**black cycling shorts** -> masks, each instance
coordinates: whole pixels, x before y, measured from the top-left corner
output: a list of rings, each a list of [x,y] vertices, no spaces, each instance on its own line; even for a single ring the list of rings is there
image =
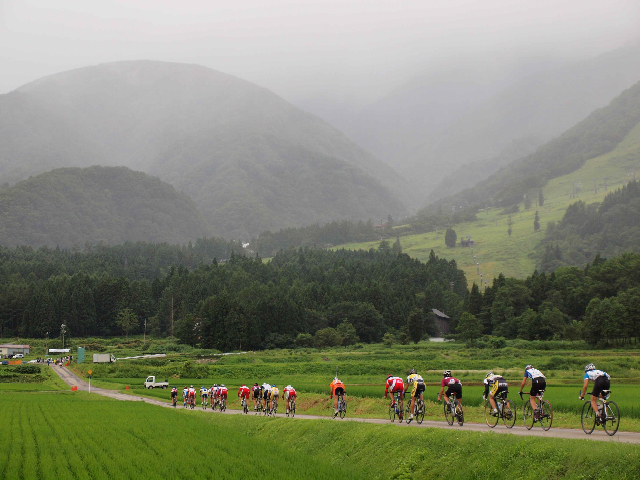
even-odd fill
[[[452,384],[454,385],[449,385],[447,390],[446,393],[447,397],[449,397],[454,393],[456,394],[456,398],[458,399],[462,399],[462,385],[460,384]]]
[[[253,398],[256,399],[260,398],[260,389],[254,389],[253,392]]]
[[[418,382],[416,385],[416,391],[415,395],[417,396],[422,395],[426,388],[424,383],[422,382]]]
[[[344,395],[344,389],[341,387],[337,387],[334,392],[335,395],[337,396]]]
[[[268,401],[269,397],[270,392],[265,390],[263,393],[263,399]]]
[[[542,392],[546,390],[546,379],[541,377],[536,378],[532,379],[532,384],[530,392],[531,397],[532,396],[536,396]]]
[[[610,388],[610,379],[603,375],[597,378],[594,383],[593,392],[592,394],[597,397],[599,397],[603,390],[609,390]]]

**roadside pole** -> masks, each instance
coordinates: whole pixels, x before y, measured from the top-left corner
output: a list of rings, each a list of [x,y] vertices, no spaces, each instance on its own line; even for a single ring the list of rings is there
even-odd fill
[[[89,393],[91,393],[91,377],[93,372],[91,371],[93,370],[88,370],[88,372],[87,372],[89,376]]]

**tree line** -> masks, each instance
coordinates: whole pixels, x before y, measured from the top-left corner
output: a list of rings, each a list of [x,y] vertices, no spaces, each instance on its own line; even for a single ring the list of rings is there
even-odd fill
[[[308,248],[280,251],[269,263],[232,252],[227,262],[202,263],[191,270],[185,266],[171,267],[166,275],[149,279],[140,271],[118,276],[98,269],[92,273],[72,269],[74,255],[68,251],[70,273],[55,272],[46,278],[39,278],[34,274],[13,273],[7,276],[0,289],[0,332],[4,336],[41,337],[58,335],[62,324],[66,325],[68,336],[106,336],[127,333],[141,333],[146,326],[146,332],[161,336],[174,335],[183,342],[202,347],[222,350],[255,349],[313,344],[318,346],[339,343],[380,342],[387,333],[402,340],[419,340],[430,327],[428,314],[431,308],[462,305],[467,289],[466,277],[453,261],[449,262],[432,254],[428,262],[423,263],[388,248],[366,251],[329,251]],[[4,260],[1,268],[11,270]]]
[[[535,272],[524,280],[499,276],[482,293],[475,282],[465,302],[464,312],[460,315],[456,330],[461,339],[472,342],[486,335],[534,340],[562,339],[571,341],[581,339],[593,344],[637,342],[640,330],[640,255],[629,253],[607,260],[597,256],[592,263],[583,268],[573,267],[562,267],[549,274]]]

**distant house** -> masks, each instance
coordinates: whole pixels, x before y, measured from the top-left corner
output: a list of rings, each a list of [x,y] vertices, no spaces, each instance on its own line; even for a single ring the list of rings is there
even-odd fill
[[[30,351],[30,345],[14,345],[6,344],[4,345],[0,345],[0,355],[5,356],[19,354],[28,355]]]
[[[435,318],[435,322],[436,336],[440,336],[450,334],[450,327],[449,323],[450,319],[446,314],[434,308],[432,311]]]
[[[460,241],[461,246],[466,247],[472,247],[475,245],[475,241],[470,238],[472,237],[469,236],[465,239],[463,236]]]

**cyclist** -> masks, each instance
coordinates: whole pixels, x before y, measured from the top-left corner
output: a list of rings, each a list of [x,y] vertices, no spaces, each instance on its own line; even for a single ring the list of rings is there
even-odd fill
[[[526,365],[523,379],[520,388],[519,395],[522,400],[523,396],[523,389],[528,378],[530,378],[532,382],[530,393],[529,391],[530,396],[529,400],[534,412],[534,419],[537,415],[537,411],[538,405],[535,397],[546,390],[546,377],[538,370],[531,365]]]
[[[331,381],[330,387],[331,391],[330,398],[333,398],[335,395],[334,408],[334,417],[338,415],[338,397],[343,396],[343,398],[346,393],[344,383],[336,376],[332,382]]]
[[[488,372],[483,382],[485,386],[483,397],[485,400],[488,398],[493,410],[492,411],[493,416],[498,414],[497,405],[494,398],[497,394],[501,392],[505,392],[505,394],[508,394],[508,385],[506,381],[502,376],[496,375],[492,372]]]
[[[201,401],[202,405],[204,406],[207,404],[208,392],[207,388],[203,386],[202,385],[200,389]]]
[[[241,400],[241,402],[243,398],[248,404],[249,393],[250,395],[250,389],[243,383],[241,387],[239,388],[238,392],[238,396]]]
[[[294,401],[296,398],[296,392],[294,388],[290,385],[287,385],[284,389],[282,394],[282,398],[285,403],[286,413],[289,414],[289,407],[290,401]]]
[[[273,410],[273,405],[274,399],[277,403],[277,399],[279,396],[279,390],[274,383],[271,387],[271,392],[270,396],[271,400],[271,407]]]
[[[263,410],[266,411],[269,403],[271,390],[271,386],[267,383],[266,382],[262,384],[262,390],[263,406]]]
[[[171,391],[171,396],[172,404],[175,408],[175,406],[177,402],[177,396],[178,392],[176,387],[174,386]]]
[[[262,395],[262,388],[259,386],[257,382],[255,382],[252,388],[254,405],[254,411],[257,411],[257,406],[258,402]]]
[[[388,375],[386,382],[384,398],[386,399],[389,393],[391,398],[391,403],[390,407],[393,408],[395,403],[394,394],[396,393],[400,393],[399,406],[399,411],[402,412],[403,410],[403,400],[404,386],[403,379],[392,375]]]
[[[415,399],[417,394],[422,401],[423,399],[423,393],[425,390],[425,386],[423,378],[417,374],[415,369],[411,369],[407,378],[407,382],[404,388],[403,397],[408,389],[409,385],[412,385],[410,410],[411,409],[409,420],[413,419],[415,411]]]
[[[444,392],[444,400],[447,405],[449,402],[449,397],[452,393],[456,393],[456,399],[461,400],[462,398],[462,386],[460,381],[452,376],[451,370],[445,370],[443,373],[443,379],[441,382],[441,389],[436,400],[440,401],[442,397]],[[447,391],[443,392],[446,385]]]
[[[597,399],[600,398],[604,398],[601,391],[610,389],[610,376],[605,372],[597,369],[593,363],[589,363],[585,367],[584,384],[579,398],[581,401],[584,397],[590,380],[594,382],[593,390],[590,401],[593,411],[598,412],[601,422],[602,420],[603,412],[598,410]]]
[[[209,397],[210,405],[212,409],[215,409],[215,387],[212,385],[209,389]]]
[[[185,386],[182,393],[183,401],[183,406],[186,407],[188,401],[189,391],[188,387],[186,386]]]
[[[195,406],[196,400],[195,401],[196,395],[196,391],[192,384],[189,389],[189,404],[193,406]]]
[[[222,383],[218,390],[218,394],[221,404],[224,404],[226,408],[226,403],[228,396],[228,388],[223,384]]]

